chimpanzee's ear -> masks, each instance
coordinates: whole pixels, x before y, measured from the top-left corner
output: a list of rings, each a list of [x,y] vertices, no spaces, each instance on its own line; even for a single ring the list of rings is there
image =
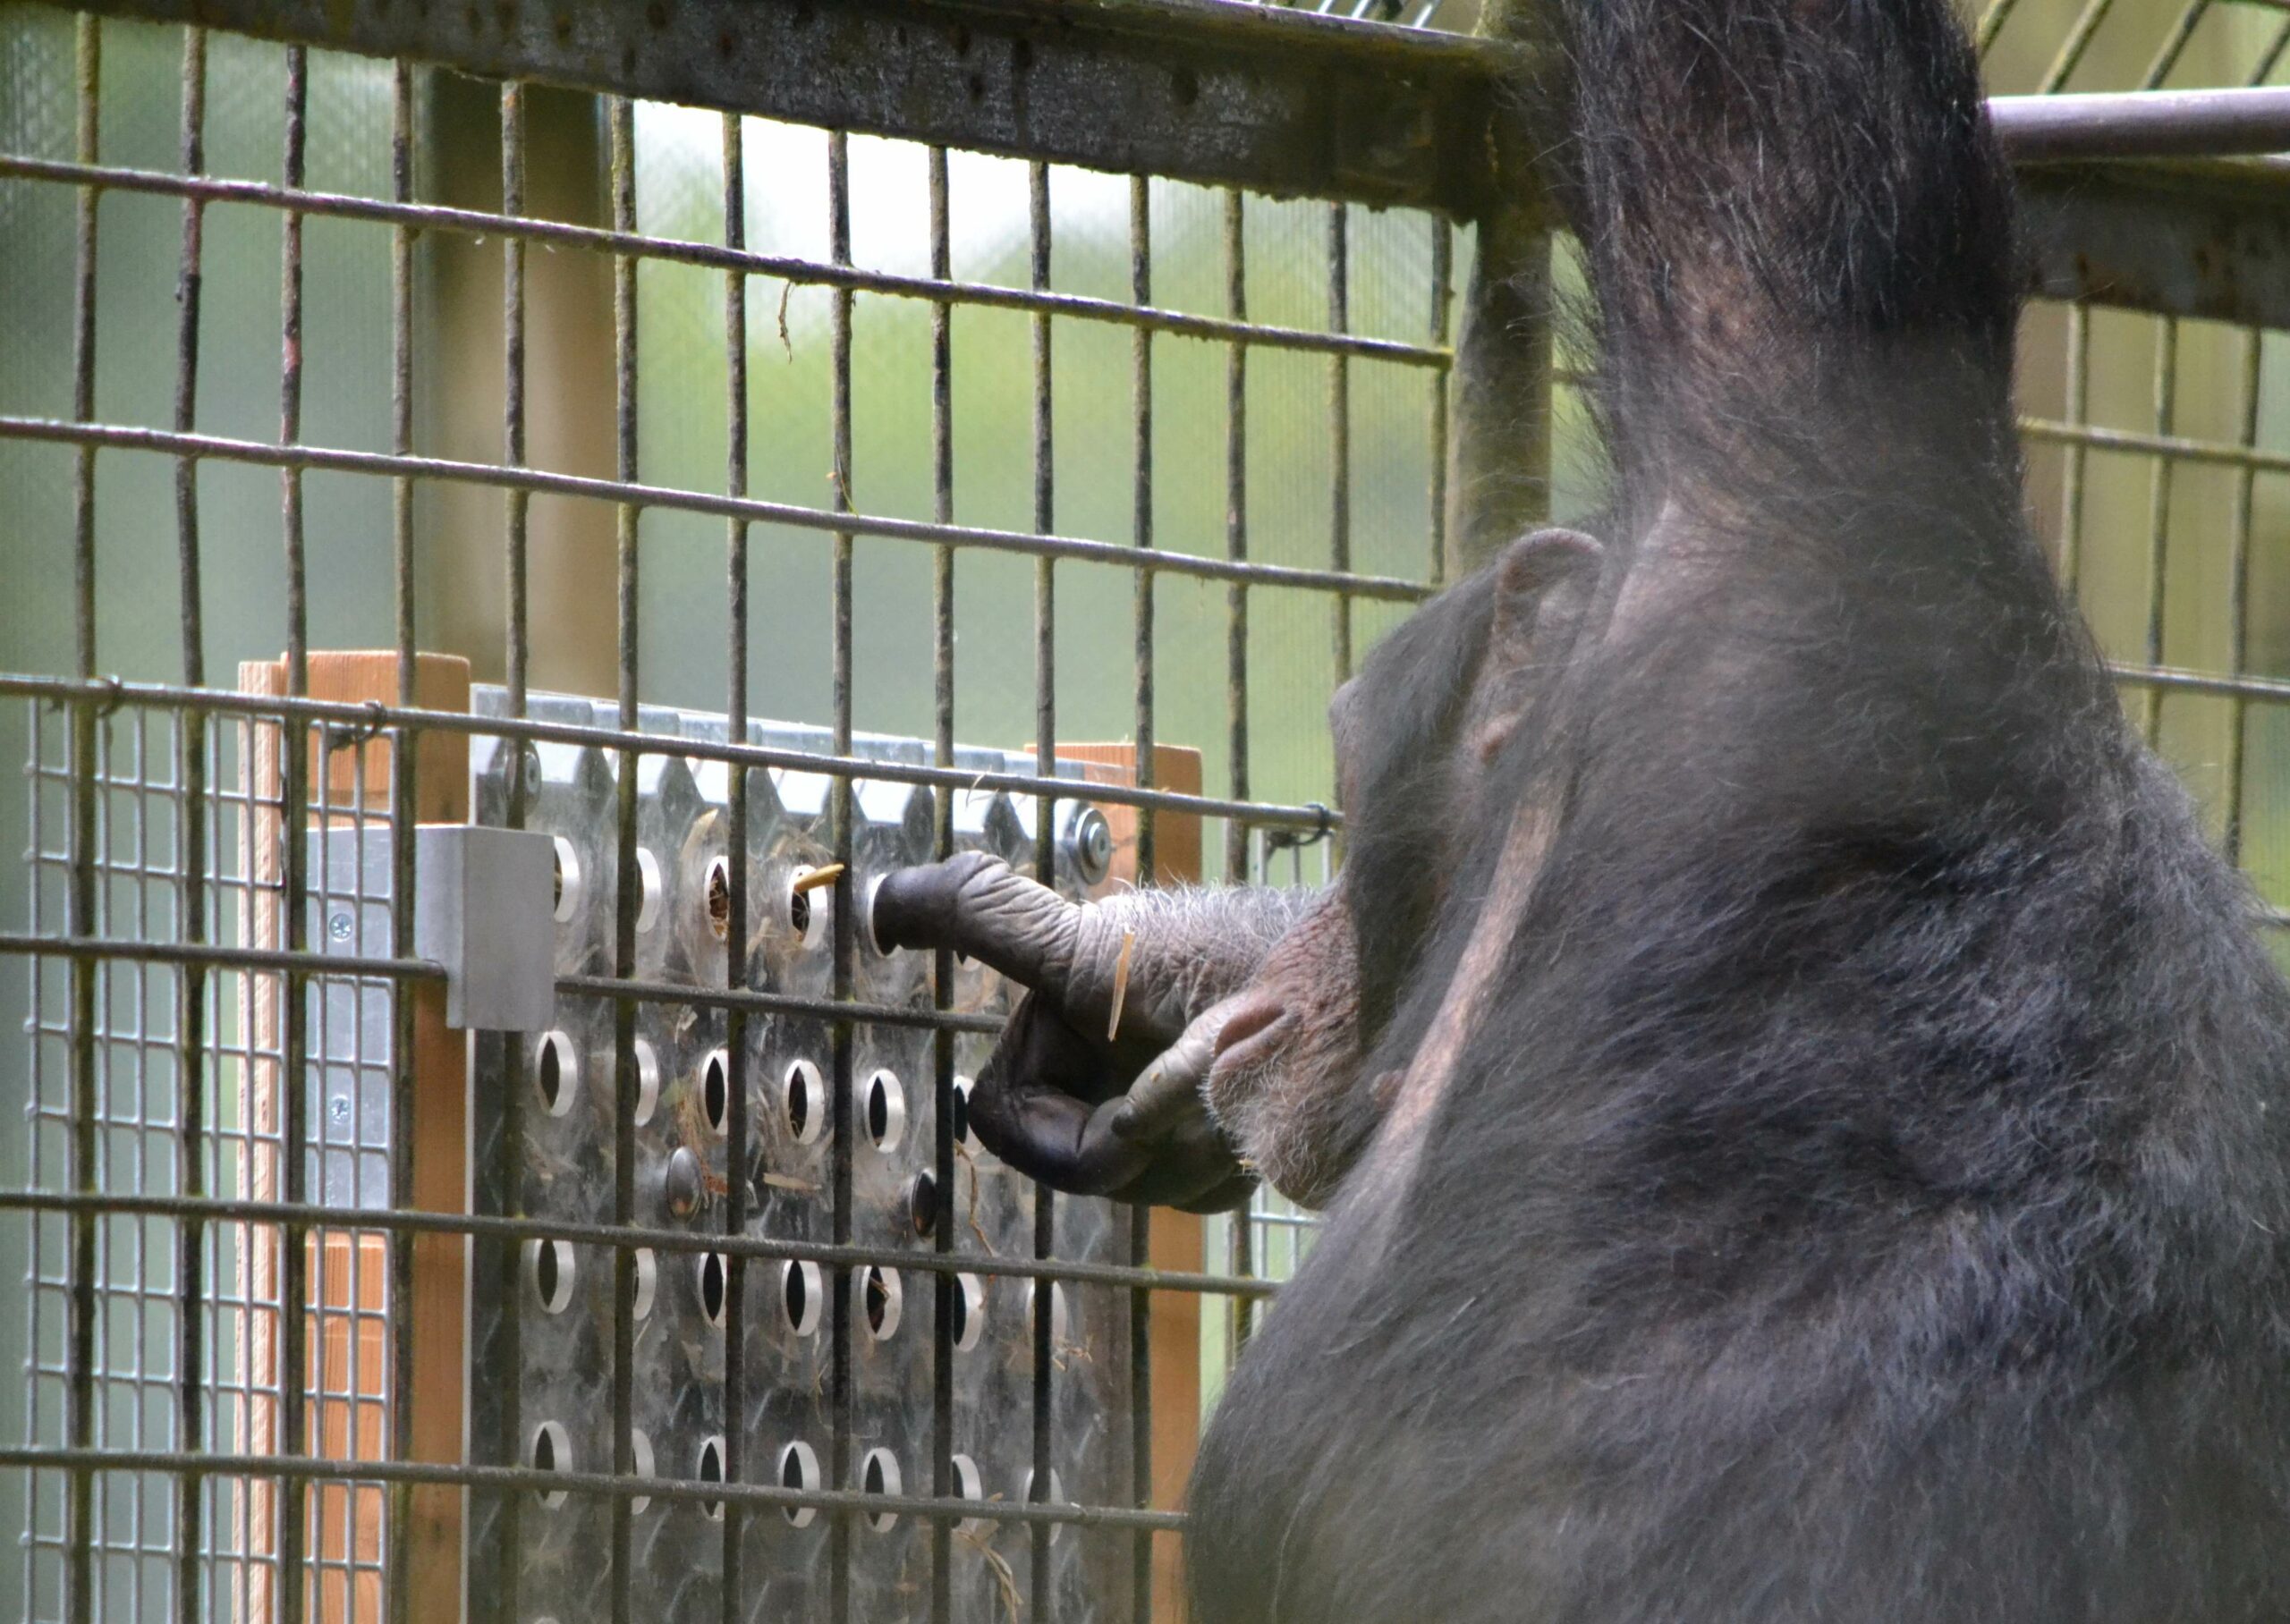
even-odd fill
[[[1596,588],[1604,549],[1596,539],[1576,529],[1552,528],[1539,530],[1509,544],[1491,571],[1492,614],[1488,647],[1474,684],[1470,710],[1469,747],[1480,761],[1491,760],[1507,740],[1549,673],[1563,661]]]

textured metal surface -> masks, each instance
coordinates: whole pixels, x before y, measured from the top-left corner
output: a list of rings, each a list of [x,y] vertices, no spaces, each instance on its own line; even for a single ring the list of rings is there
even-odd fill
[[[2042,296],[2269,327],[2290,326],[2290,169],[2277,163],[2215,163],[2048,166],[2024,172],[2021,179],[2024,228],[2031,247],[2037,292]]]
[[[477,1167],[511,1170],[514,1191],[481,1172],[478,1209],[604,1223],[613,1221],[615,1103],[632,1097],[634,1219],[641,1224],[708,1233],[736,1188],[751,1235],[816,1241],[840,1232],[883,1255],[937,1256],[942,1224],[956,1254],[1025,1255],[1035,1235],[1033,1187],[958,1136],[951,1188],[937,1189],[930,1034],[862,1026],[852,1036],[846,1222],[835,1223],[830,1026],[804,1019],[750,1019],[741,1058],[750,1157],[732,1164],[732,1060],[722,1014],[657,1005],[635,1011],[632,1087],[614,1078],[614,999],[561,994],[547,1031],[479,1041]],[[631,1250],[637,1275],[630,1405],[638,1476],[698,1480],[721,1472],[729,1439],[739,1438],[753,1481],[825,1488],[835,1422],[828,1361],[835,1298],[844,1297],[851,1339],[850,1488],[928,1493],[932,1472],[933,1274],[892,1264],[837,1270],[799,1262],[749,1265],[741,1327],[742,1413],[725,1409],[730,1268],[722,1252]],[[752,919],[734,949],[727,910],[731,767],[657,753],[638,764],[633,970],[637,977],[817,994],[832,984],[833,897],[863,898],[880,875],[933,856],[933,797],[911,784],[863,778],[852,785],[851,872],[844,887],[794,893],[795,875],[828,861],[833,780],[815,773],[750,771],[742,840]],[[537,1239],[481,1248],[473,1358],[473,1455],[530,1464],[540,1436],[559,1470],[609,1468],[613,1251]],[[950,1337],[952,1493],[967,1499],[1023,1501],[1032,1467],[1032,1280],[957,1271]],[[1101,1506],[1129,1495],[1129,1292],[1047,1281],[1048,1434],[1057,1499]],[[530,746],[522,816],[557,850],[556,968],[572,976],[610,961],[617,903],[613,846],[617,759],[603,750]],[[1060,1619],[1129,1619],[1126,1541],[1108,1533],[971,1521],[957,1524],[948,1560],[949,1618],[993,1620],[1033,1590],[1027,1541],[1041,1540]],[[614,1504],[585,1496],[523,1496],[511,1531],[501,1495],[479,1499],[471,1582],[481,1595],[513,1569],[520,1619],[589,1616]],[[629,1505],[631,1580],[647,1619],[694,1620],[716,1614],[724,1551],[708,1506],[652,1500]],[[834,1518],[763,1513],[747,1518],[740,1616],[763,1621],[829,1616]],[[930,1544],[923,1518],[854,1518],[847,1582],[852,1617],[903,1617],[930,1586]],[[1030,859],[1027,799],[982,791],[955,799],[953,846]],[[1126,1221],[1101,1202],[1058,1202],[1055,1256],[1114,1264],[1127,1256]],[[852,992],[880,1006],[931,1002],[926,959],[874,952],[861,933]],[[505,813],[511,749],[479,748],[473,766],[480,820]],[[954,977],[953,1010],[998,1016],[1008,1000],[998,977],[971,965]],[[641,706],[637,723],[655,735],[722,740],[724,718]],[[822,731],[751,723],[750,740],[799,752],[828,743]],[[599,702],[532,695],[534,717],[590,722]],[[854,736],[854,752],[915,763],[929,753],[923,743]],[[961,748],[954,763],[969,771],[1026,771],[1028,757]],[[522,1108],[520,1154],[497,1155],[502,1104],[513,1086]],[[957,1068],[973,1072],[991,1040],[967,1033],[954,1039]],[[1086,895],[1071,849],[1057,849],[1055,875],[1070,894]],[[496,1394],[516,1391],[522,1435],[511,1442]],[[519,1363],[504,1372],[499,1343],[513,1321]],[[480,712],[506,708],[499,690],[479,690]],[[523,1083],[508,1080],[511,1045],[522,1053]]]

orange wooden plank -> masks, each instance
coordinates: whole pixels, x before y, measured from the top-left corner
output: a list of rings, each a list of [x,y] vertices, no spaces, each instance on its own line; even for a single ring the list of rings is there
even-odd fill
[[[392,1444],[384,1424],[388,1336],[388,1237],[345,1229],[310,1236],[308,1449],[335,1459],[387,1459]],[[462,1237],[426,1235],[412,1239],[411,1428],[413,1459],[453,1464],[462,1459],[465,1392],[467,1243]],[[415,1001],[411,1189],[396,1193],[399,1205],[443,1212],[465,1211],[467,1182],[466,1045],[445,1026],[443,988],[424,984],[402,990]],[[346,1573],[343,1561],[379,1561],[386,1503],[381,1491],[335,1484],[306,1491],[310,1555],[323,1566],[306,1599],[322,1624],[378,1624],[385,1612],[379,1572]],[[410,1617],[450,1621],[462,1614],[462,1493],[448,1484],[413,1487],[407,1526]],[[242,938],[256,946],[281,946],[279,725],[260,723],[250,729],[244,771],[252,815],[247,869],[253,880]],[[386,736],[330,752],[317,728],[310,740],[311,826],[388,811],[394,740]],[[242,1225],[238,1249],[241,1309],[238,1341],[253,1389],[276,1391],[281,1366],[277,1317],[279,1232]],[[254,1149],[240,1175],[242,1195],[275,1200],[282,1190],[278,1138],[284,1121],[277,1062],[259,1058],[248,1069],[246,1110]],[[468,816],[468,738],[438,732],[418,740],[415,822],[462,822]],[[308,664],[310,697],[349,703],[398,700],[398,663],[394,652],[314,652]],[[253,1567],[245,1587],[245,1624],[267,1624],[276,1615],[276,1484],[258,1480],[239,1485]],[[457,656],[417,656],[414,702],[426,709],[467,710],[470,666]],[[277,1048],[279,977],[242,977],[242,1018],[259,1054]],[[262,1454],[279,1448],[278,1401],[257,1396],[240,1417],[238,1448]],[[242,664],[240,687],[250,693],[284,694],[286,665],[280,661]],[[357,1391],[351,1391],[354,1338]]]

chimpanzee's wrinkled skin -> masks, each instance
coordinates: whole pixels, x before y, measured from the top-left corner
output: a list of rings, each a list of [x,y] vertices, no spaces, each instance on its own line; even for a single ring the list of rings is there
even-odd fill
[[[1207,980],[1183,985],[1175,936],[1150,956],[1158,1024],[1123,1050],[1073,1023],[1062,1064],[1005,1076],[1013,1093],[1086,1077],[1116,1118],[1127,1188],[1181,1165],[1191,1194],[1227,1197],[1251,1165],[1330,1205],[1320,1239],[1234,1373],[1191,1488],[1190,1582],[1196,1621],[1522,1620],[1542,1624],[1833,1624],[2290,1620],[2290,996],[2255,935],[2245,886],[2207,846],[2186,796],[2136,737],[2024,524],[2009,390],[2016,309],[2009,182],[1981,112],[1973,60],[1944,0],[1566,0],[1556,5],[1569,72],[1565,199],[1596,293],[1612,504],[1598,537],[1531,537],[1395,634],[1336,707],[1350,852],[1341,892],[1268,950],[1258,930]],[[1068,961],[1034,983],[1052,1014]]]

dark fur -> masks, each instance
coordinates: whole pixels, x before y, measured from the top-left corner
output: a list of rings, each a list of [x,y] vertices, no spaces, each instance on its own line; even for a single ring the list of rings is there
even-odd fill
[[[1190,1561],[1197,1621],[1414,1620],[1661,1624],[2290,1620],[2289,995],[2252,931],[2245,887],[2206,847],[2185,795],[2127,731],[2104,673],[2024,528],[2008,396],[2014,306],[2007,179],[1980,116],[1973,63],[1941,0],[1575,0],[1573,204],[1602,314],[1614,514],[1603,593],[1570,662],[1472,794],[1482,806],[1543,799],[1564,812],[1489,1018],[1466,1045],[1412,1180],[1381,1179],[1374,1145],[1227,1387],[1194,1476]],[[1453,738],[1488,619],[1466,586],[1380,649],[1353,696],[1349,892],[1359,933],[1368,1078],[1406,1068],[1438,1006],[1503,840],[1502,816],[1424,832],[1459,765]],[[1430,896],[1403,868],[1429,850],[1455,878]]]

